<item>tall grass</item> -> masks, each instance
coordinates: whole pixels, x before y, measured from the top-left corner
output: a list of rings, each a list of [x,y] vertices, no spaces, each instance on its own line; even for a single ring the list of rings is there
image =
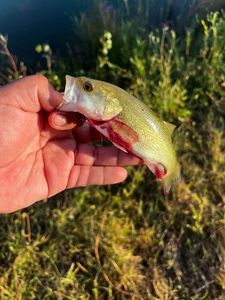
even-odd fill
[[[198,34],[190,29],[183,38],[166,26],[159,30],[150,31],[134,25],[131,19],[107,26],[103,21],[102,11],[98,11],[92,18],[76,20],[78,26],[90,25],[80,32],[82,38],[96,44],[95,52],[90,53],[90,62],[94,60],[94,64],[83,64],[82,56],[77,63],[77,57],[70,56],[69,62],[62,58],[57,64],[55,55],[41,50],[42,55],[49,55],[53,62],[50,69],[46,67],[43,71],[53,82],[58,89],[63,89],[63,77],[66,72],[75,75],[84,74],[116,83],[144,101],[163,118],[178,125],[174,138],[182,168],[182,181],[168,198],[163,197],[159,186],[145,167],[129,168],[129,178],[125,183],[115,186],[85,188],[68,191],[23,211],[0,217],[0,299],[184,299],[224,299],[225,295],[225,133],[224,125],[225,115],[225,19],[222,13],[210,13],[207,18],[201,20]],[[104,30],[101,34],[93,28],[96,18]]]

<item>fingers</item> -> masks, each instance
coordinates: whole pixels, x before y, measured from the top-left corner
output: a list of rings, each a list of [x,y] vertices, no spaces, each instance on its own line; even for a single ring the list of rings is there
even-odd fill
[[[96,147],[92,145],[88,144],[81,144],[77,146],[77,147],[75,155],[75,165],[88,166],[121,166],[136,165],[140,163],[141,161],[140,159],[130,154],[128,154],[114,147]]]
[[[69,130],[82,126],[85,121],[85,119],[81,114],[73,112],[68,112],[66,113],[62,112],[54,111],[49,115],[48,120],[48,122],[51,127],[58,130]]]
[[[74,112],[64,112],[55,111],[51,112],[48,118],[48,122],[51,127],[58,130],[70,130],[74,128],[73,133],[75,140],[79,143],[87,143],[96,141],[100,141],[105,139],[97,130],[92,127],[87,123],[85,123],[85,117],[82,115],[78,113]]]
[[[43,149],[43,155],[42,153],[43,161],[43,166],[41,166],[43,170],[44,174],[48,187],[48,196],[52,196],[66,188],[70,188],[80,186],[112,184],[118,183],[126,179],[127,175],[127,171],[123,167],[117,166],[100,166],[82,165],[78,165],[74,164],[75,160],[74,150],[76,146],[73,139],[65,138],[66,139],[57,140],[48,142]],[[33,174],[36,176],[36,172],[34,170]]]
[[[32,112],[38,112],[43,109],[47,111],[51,111],[60,105],[63,101],[63,95],[56,91],[49,82],[47,78],[40,74],[36,75],[33,75],[25,77],[19,80],[17,80],[1,88],[0,89],[0,93],[1,103],[8,105],[15,106],[25,111]]]
[[[72,168],[68,182],[67,188],[86,186],[94,185],[98,185],[115,184],[121,182],[125,180],[127,176],[127,170],[121,167],[108,167],[98,166],[100,167],[92,166],[79,166],[77,165]]]

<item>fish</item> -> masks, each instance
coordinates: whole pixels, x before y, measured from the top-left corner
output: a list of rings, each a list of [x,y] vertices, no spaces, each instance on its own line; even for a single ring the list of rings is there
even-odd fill
[[[66,74],[66,84],[63,98],[64,102],[60,105],[59,110],[64,111],[77,112],[85,116],[87,122],[109,140],[118,148],[125,152],[130,153],[140,158],[147,165],[158,181],[162,181],[163,189],[165,194],[169,193],[172,185],[179,181],[181,176],[180,167],[176,154],[172,140],[172,135],[176,126],[162,120],[142,101],[133,96],[121,88],[110,83],[85,77],[74,77]]]

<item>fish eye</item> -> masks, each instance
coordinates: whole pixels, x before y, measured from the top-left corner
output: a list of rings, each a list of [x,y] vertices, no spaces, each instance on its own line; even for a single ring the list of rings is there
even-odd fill
[[[85,83],[84,81],[83,88],[84,90],[88,92],[91,92],[93,90],[93,86],[91,82],[87,81]]]

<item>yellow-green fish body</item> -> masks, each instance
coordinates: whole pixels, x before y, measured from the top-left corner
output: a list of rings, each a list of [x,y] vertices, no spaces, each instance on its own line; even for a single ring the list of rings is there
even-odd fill
[[[162,180],[165,193],[169,191],[172,183],[178,181],[180,177],[180,168],[172,142],[171,135],[175,126],[160,120],[154,112],[148,108],[145,104],[122,89],[109,83],[83,77],[76,78],[66,75],[66,86],[64,96],[65,102],[60,109],[66,111],[76,111],[81,113],[86,117],[90,124],[98,130],[119,148],[125,151],[130,152],[144,160],[158,180]]]

